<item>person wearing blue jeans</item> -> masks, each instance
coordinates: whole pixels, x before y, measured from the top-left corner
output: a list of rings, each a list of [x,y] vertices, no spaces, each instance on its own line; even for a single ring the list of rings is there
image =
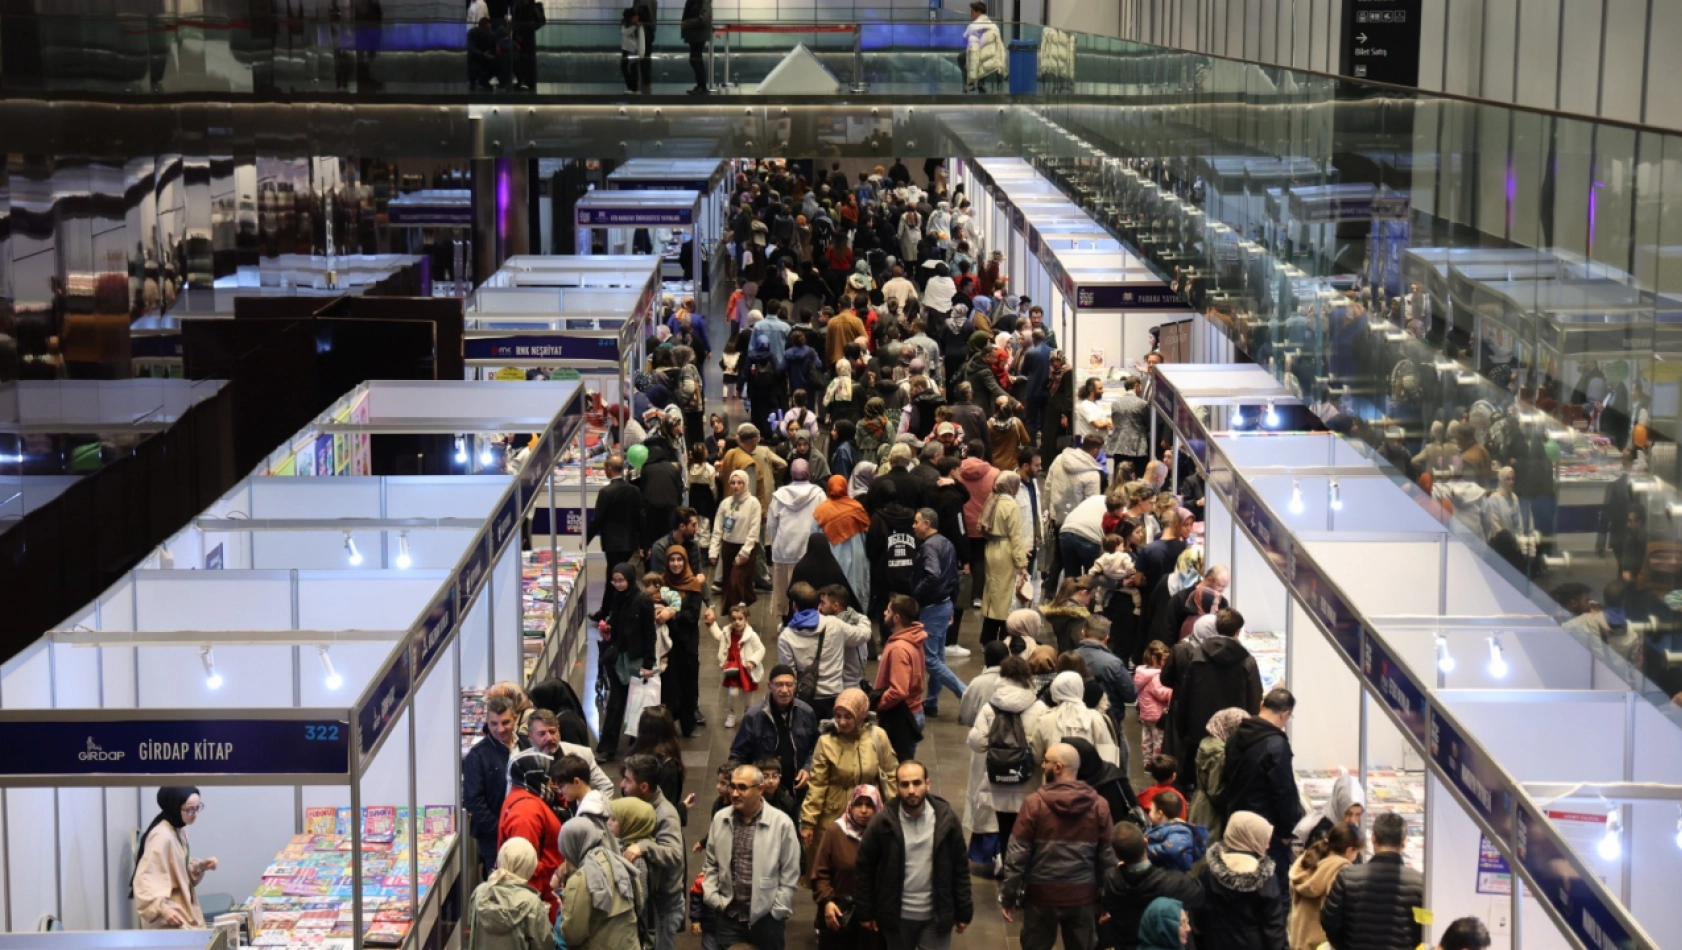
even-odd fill
[[[913,523],[913,532],[919,542],[913,568],[913,596],[920,606],[919,619],[928,635],[924,645],[928,690],[923,709],[924,718],[936,716],[938,699],[943,688],[949,689],[961,699],[966,686],[944,663],[947,630],[951,626],[954,610],[953,598],[957,592],[960,580],[957,553],[951,541],[938,532],[939,518],[933,509],[924,508],[917,511]]]

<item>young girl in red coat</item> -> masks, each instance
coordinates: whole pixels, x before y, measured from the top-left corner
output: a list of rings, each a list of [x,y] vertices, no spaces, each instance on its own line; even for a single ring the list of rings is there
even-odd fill
[[[733,728],[737,723],[736,698],[742,692],[757,692],[757,672],[764,660],[765,648],[761,639],[748,622],[748,607],[742,603],[730,608],[728,628],[721,630],[715,622],[711,629],[712,636],[718,641],[718,661],[723,672],[723,682],[727,692],[727,711],[726,728]]]

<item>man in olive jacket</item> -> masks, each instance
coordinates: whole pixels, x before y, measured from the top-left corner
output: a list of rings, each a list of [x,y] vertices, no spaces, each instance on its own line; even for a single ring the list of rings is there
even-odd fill
[[[963,933],[974,916],[967,852],[960,820],[947,801],[929,794],[927,768],[914,759],[900,762],[896,776],[898,793],[871,822],[860,841],[857,857],[856,919],[864,929],[881,932],[888,950],[911,950],[916,947],[949,946],[952,932]]]
[[[1420,946],[1424,935],[1414,912],[1425,905],[1424,884],[1421,873],[1405,866],[1402,855],[1407,833],[1405,818],[1395,813],[1382,813],[1373,822],[1374,855],[1367,863],[1344,869],[1335,880],[1320,913],[1321,923],[1334,950],[1408,950]]]

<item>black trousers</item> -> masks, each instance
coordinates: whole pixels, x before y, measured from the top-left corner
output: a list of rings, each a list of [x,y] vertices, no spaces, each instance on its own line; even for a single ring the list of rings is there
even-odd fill
[[[689,63],[695,78],[695,84],[697,88],[708,88],[708,81],[704,54],[707,44],[704,42],[688,42],[689,52]]]
[[[696,726],[696,713],[698,706],[698,683],[699,669],[698,644],[675,642],[668,656],[668,665],[661,679],[662,701],[677,722],[683,735],[689,738]]]
[[[622,50],[620,54],[620,62],[621,74],[626,86],[627,91],[637,92],[639,88],[639,75],[640,61],[647,57],[639,57]]]
[[[609,761],[615,758],[619,742],[624,730],[624,722],[628,699],[628,685],[620,682],[610,674],[610,687],[607,706],[601,727],[596,757],[601,761]]]

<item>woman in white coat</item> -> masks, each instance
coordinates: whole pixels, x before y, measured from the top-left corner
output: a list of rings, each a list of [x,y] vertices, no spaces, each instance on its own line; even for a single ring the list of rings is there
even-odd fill
[[[1028,781],[1014,786],[995,786],[988,778],[986,761],[990,735],[999,712],[1021,716],[1024,736],[1032,749],[1036,727],[1048,711],[1036,697],[1027,660],[1018,655],[1010,655],[1000,663],[997,684],[992,699],[981,708],[967,738],[971,754],[964,820],[971,833],[970,855],[972,862],[998,864],[1018,813],[1027,797],[1039,785],[1036,768]]]
[[[1056,675],[1051,684],[1049,692],[1054,706],[1038,720],[1030,735],[1036,760],[1044,758],[1046,748],[1072,737],[1084,739],[1092,744],[1104,761],[1117,766],[1122,764],[1119,744],[1108,716],[1098,710],[1087,707],[1084,702],[1085,682],[1079,673],[1067,670]]]

